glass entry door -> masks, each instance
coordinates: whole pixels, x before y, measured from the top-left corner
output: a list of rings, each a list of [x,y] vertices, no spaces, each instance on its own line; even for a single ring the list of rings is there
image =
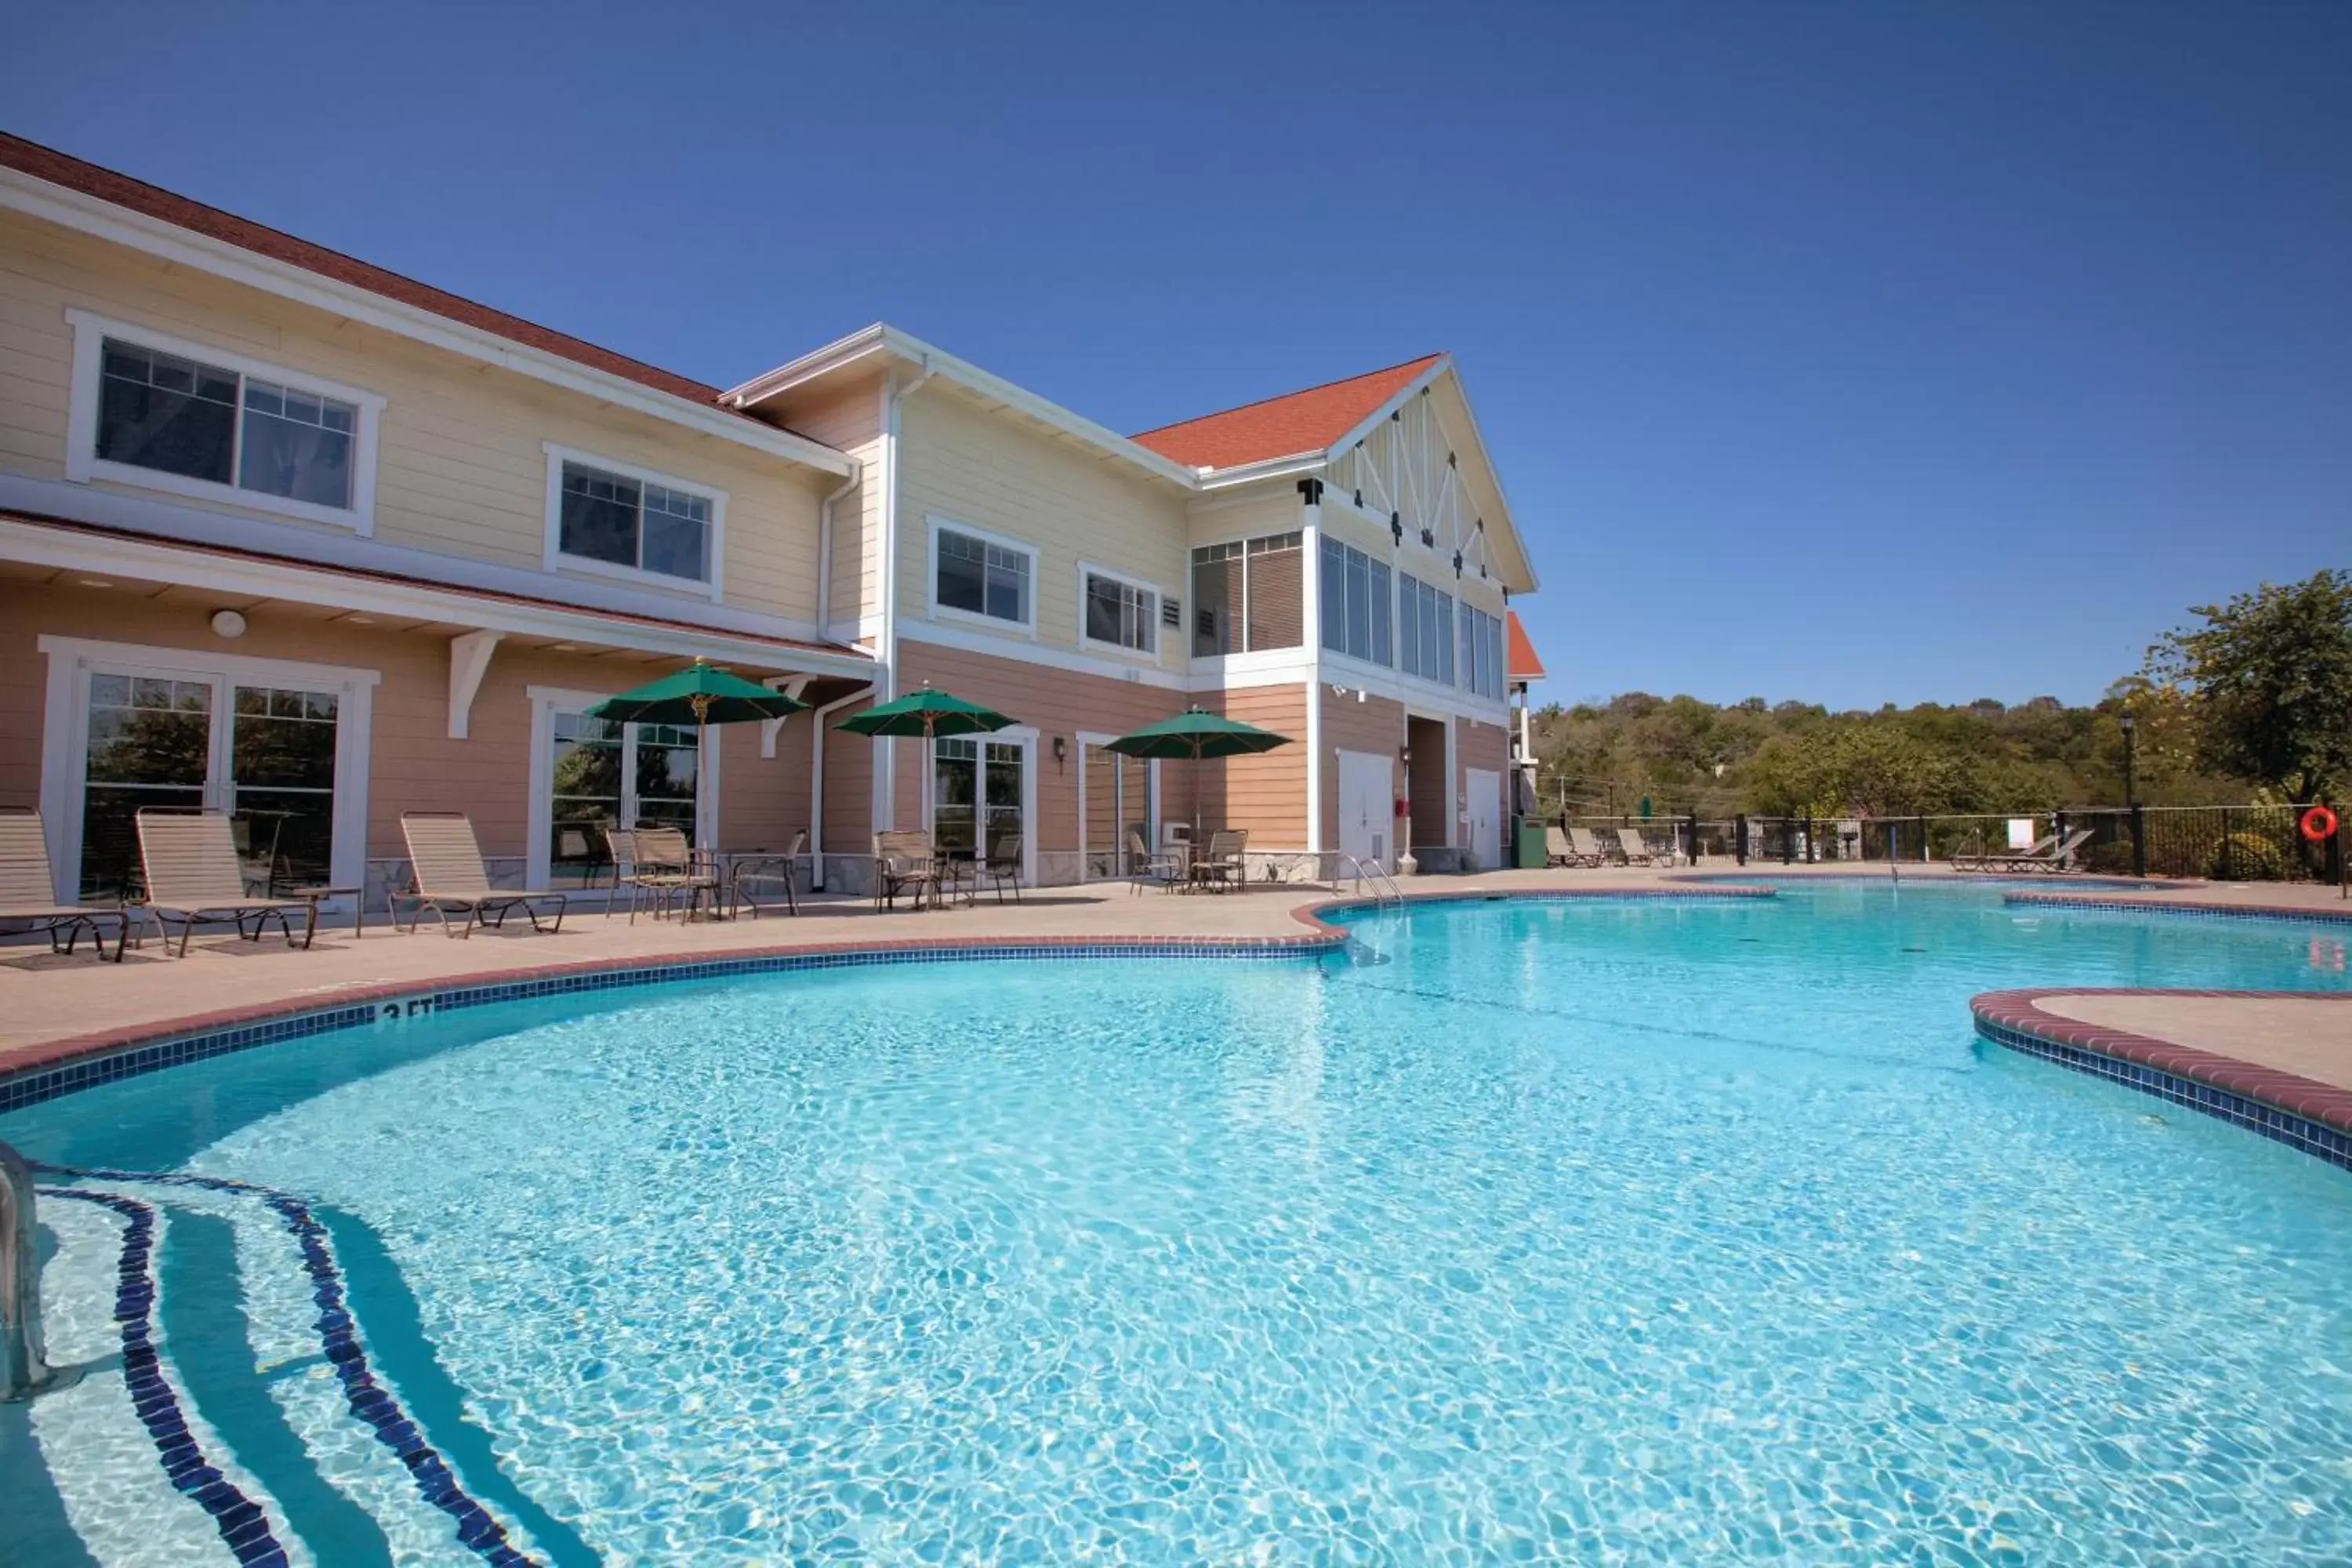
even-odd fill
[[[134,816],[142,808],[218,809],[229,813],[248,889],[260,894],[331,880],[340,702],[338,693],[242,684],[215,674],[160,670],[145,673],[126,669],[93,669],[88,677],[81,809],[80,892],[86,900],[142,892]]]
[[[694,729],[662,725],[617,724],[560,708],[551,714],[552,759],[548,843],[550,884],[593,885],[612,862],[604,830],[609,827],[674,826],[685,833],[690,844],[698,841],[698,804],[701,773]]]
[[[1148,847],[1152,841],[1150,763],[1117,752],[1098,742],[1082,741],[1082,788],[1084,795],[1085,877],[1089,879],[1118,879],[1139,869],[1130,865],[1129,835],[1139,837]]]
[[[1024,836],[1025,744],[958,736],[935,742],[932,830],[938,849],[956,854],[994,853],[1007,838]]]

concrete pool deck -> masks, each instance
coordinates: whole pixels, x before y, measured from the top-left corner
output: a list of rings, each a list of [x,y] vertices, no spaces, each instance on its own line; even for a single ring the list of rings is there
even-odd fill
[[[376,922],[356,939],[347,922],[323,924],[313,950],[201,936],[185,959],[171,959],[152,941],[120,965],[49,952],[44,943],[0,947],[0,1079],[152,1041],[369,999],[577,972],[678,962],[991,943],[1320,944],[1332,937],[1309,911],[1353,894],[1316,885],[1258,885],[1234,896],[1136,894],[1121,883],[1030,889],[1020,902],[878,913],[863,898],[806,900],[802,914],[693,924],[573,912],[557,935],[533,934],[523,922],[452,941],[430,925],[410,935]],[[2352,1011],[2322,995],[2008,992],[1977,1001],[2002,1003],[2009,1026],[2098,1051],[2092,1038],[2197,1053],[2198,1078],[2230,1073],[2264,1101],[2319,1116],[2352,1132]],[[2315,963],[2324,968],[2352,945],[2352,910],[2332,887],[2180,884],[2152,889],[2054,877],[2007,889],[2012,898],[2229,915],[2273,914],[2312,921]],[[1675,895],[1801,879],[1885,878],[1886,867],[1708,863],[1696,870],[1640,868],[1510,871],[1407,879],[1407,896],[1432,899],[1568,892]],[[1901,880],[1960,879],[1939,868],[1904,867]]]

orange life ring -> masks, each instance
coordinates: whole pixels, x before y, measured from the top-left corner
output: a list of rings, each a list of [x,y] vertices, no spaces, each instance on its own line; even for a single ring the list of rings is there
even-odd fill
[[[2301,817],[2300,829],[2305,838],[2314,843],[2323,842],[2336,833],[2338,826],[2338,820],[2335,813],[2326,805],[2314,805]]]

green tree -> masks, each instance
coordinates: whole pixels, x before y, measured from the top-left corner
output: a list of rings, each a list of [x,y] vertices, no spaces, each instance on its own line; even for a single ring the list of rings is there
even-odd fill
[[[2352,787],[2352,574],[2324,569],[2304,582],[2281,586],[2266,584],[2223,605],[2192,608],[2204,624],[2172,631],[2149,651],[2147,676],[2154,686],[2177,688],[2189,697],[2200,759],[2210,769],[2251,780],[2300,802]]]

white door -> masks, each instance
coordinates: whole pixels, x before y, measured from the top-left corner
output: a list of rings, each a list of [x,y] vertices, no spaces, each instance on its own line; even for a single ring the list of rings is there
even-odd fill
[[[1468,842],[1477,870],[1490,870],[1501,868],[1500,835],[1501,773],[1474,768],[1465,770],[1467,797]]]
[[[1370,864],[1388,867],[1389,841],[1392,832],[1392,761],[1386,753],[1368,753],[1339,750],[1338,755],[1339,852]]]

